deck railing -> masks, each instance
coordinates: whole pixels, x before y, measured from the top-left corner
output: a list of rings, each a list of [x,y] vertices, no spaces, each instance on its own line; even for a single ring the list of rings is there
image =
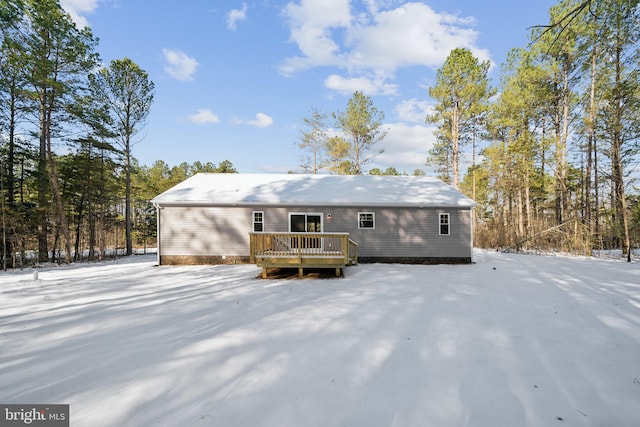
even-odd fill
[[[358,250],[357,243],[349,238],[349,233],[270,233],[256,232],[250,234],[250,261],[255,264],[262,258],[285,258],[290,259],[295,257],[299,258],[302,264],[302,258],[334,259],[342,258],[345,265],[357,264]]]

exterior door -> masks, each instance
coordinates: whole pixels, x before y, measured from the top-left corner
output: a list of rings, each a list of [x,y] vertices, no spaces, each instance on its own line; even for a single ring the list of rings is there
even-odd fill
[[[305,232],[312,232],[317,233],[322,232],[322,214],[290,214],[290,232],[296,233]]]
[[[290,216],[290,232],[295,233],[318,233],[322,232],[322,213],[292,213]],[[302,240],[292,239],[291,246],[293,248],[301,247],[304,248],[320,248],[321,244],[321,238],[302,238]]]

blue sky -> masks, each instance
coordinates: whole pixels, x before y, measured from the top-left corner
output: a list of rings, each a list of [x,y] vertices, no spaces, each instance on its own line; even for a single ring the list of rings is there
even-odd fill
[[[369,166],[384,168],[391,166],[410,173],[417,168],[430,172],[425,163],[427,152],[433,141],[432,130],[423,122],[432,102],[428,96],[428,87],[433,85],[436,71],[454,47],[468,47],[477,57],[493,61],[491,76],[497,82],[499,67],[512,47],[526,47],[528,27],[546,22],[549,8],[557,1],[545,0],[435,0],[407,2],[394,0],[230,0],[141,1],[137,0],[62,0],[63,6],[79,25],[89,25],[100,40],[98,49],[105,64],[114,59],[129,57],[148,73],[156,88],[155,99],[143,139],[134,146],[133,155],[143,164],[150,165],[157,159],[171,164],[230,160],[241,173],[270,173],[299,171],[303,152],[297,147],[303,119],[314,107],[329,113],[344,109],[353,92],[358,89],[370,96],[377,108],[385,113],[385,127],[390,131],[379,147],[385,150]]]

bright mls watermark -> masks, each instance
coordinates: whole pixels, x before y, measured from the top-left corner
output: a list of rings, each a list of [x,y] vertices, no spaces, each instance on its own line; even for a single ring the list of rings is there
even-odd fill
[[[0,427],[26,426],[49,427],[69,427],[69,405],[61,404],[0,404]]]

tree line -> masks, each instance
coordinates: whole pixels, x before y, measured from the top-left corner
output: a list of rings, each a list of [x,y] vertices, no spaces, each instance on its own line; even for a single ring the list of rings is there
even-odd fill
[[[532,28],[528,48],[513,49],[501,69],[499,85],[491,89],[487,77],[490,63],[478,61],[468,49],[454,49],[438,72],[435,85],[428,92],[437,101],[435,112],[427,117],[427,122],[436,124],[438,141],[430,152],[429,161],[436,166],[444,180],[460,188],[477,201],[476,243],[481,246],[550,248],[590,253],[595,248],[622,248],[630,261],[631,250],[640,240],[640,208],[637,188],[640,120],[640,25],[638,0],[564,0],[550,10],[550,23]],[[458,166],[461,152],[471,159],[471,165],[460,182]]]
[[[231,162],[183,164],[172,168],[162,162],[147,167],[138,165],[132,152],[146,123],[154,98],[154,85],[147,73],[129,58],[113,60],[106,67],[101,65],[97,49],[98,42],[89,28],[78,28],[56,0],[1,0],[0,5],[0,173],[2,249],[0,253],[3,268],[30,262],[60,261],[69,262],[85,257],[90,260],[101,259],[119,250],[126,255],[133,253],[133,246],[154,237],[155,229],[155,212],[149,204],[151,198],[195,172],[236,172]]]
[[[623,248],[628,258],[640,235],[640,204],[637,190],[640,90],[638,0],[563,0],[550,10],[550,23],[533,28],[527,48],[513,49],[501,66],[499,82],[493,87],[488,79],[491,63],[475,58],[470,49],[453,49],[427,92],[435,105],[425,122],[435,127],[436,142],[429,152],[427,162],[445,180],[476,200],[475,237],[476,246],[555,249],[590,252],[595,248]],[[160,160],[150,166],[140,166],[133,155],[153,102],[155,88],[147,73],[127,57],[102,66],[96,50],[98,43],[89,28],[78,28],[55,0],[0,0],[0,193],[3,267],[26,261],[102,259],[115,249],[131,255],[134,246],[154,238],[156,216],[148,200],[197,172],[237,172],[231,162],[168,165]],[[307,173],[329,172],[343,174],[399,175],[394,167],[368,169],[372,160],[383,151],[377,144],[385,138],[384,115],[364,93],[356,91],[344,110],[328,114],[316,108],[304,119],[297,146],[304,152],[303,167]]]
[[[475,245],[485,247],[548,249],[591,253],[593,249],[622,248],[630,261],[631,250],[640,241],[640,207],[637,189],[640,118],[640,12],[637,0],[563,0],[549,11],[550,23],[532,27],[527,48],[512,49],[500,71],[499,83],[493,88],[488,77],[491,65],[489,61],[481,61],[467,48],[454,48],[436,75],[435,83],[427,92],[435,104],[425,122],[434,126],[436,141],[428,154],[427,162],[444,181],[459,189],[478,202],[475,217]],[[374,147],[386,134],[382,127],[383,113],[377,110],[366,95],[355,91],[346,110],[327,115],[315,108],[305,120],[298,144],[305,153],[303,167],[312,174],[323,168],[333,173],[362,174],[368,162],[382,151]],[[383,174],[378,168],[369,173]]]

